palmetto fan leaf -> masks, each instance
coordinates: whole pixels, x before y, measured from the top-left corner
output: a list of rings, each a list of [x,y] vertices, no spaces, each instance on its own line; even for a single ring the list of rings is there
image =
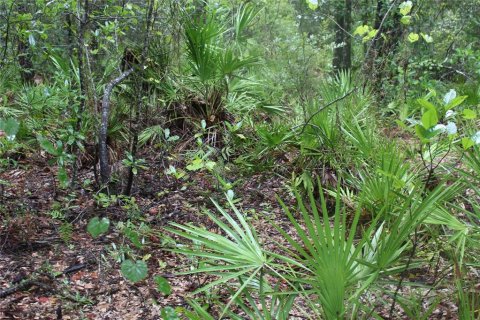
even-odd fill
[[[312,287],[314,292],[318,295],[319,301],[322,306],[326,319],[337,319],[343,317],[345,310],[344,304],[348,294],[358,282],[357,275],[358,260],[361,255],[362,242],[355,244],[354,239],[360,214],[356,212],[349,230],[347,230],[346,215],[340,204],[340,197],[337,196],[334,216],[333,227],[330,223],[326,202],[323,196],[323,191],[320,187],[321,209],[318,209],[311,188],[309,192],[309,202],[310,210],[308,210],[300,194],[295,190],[299,211],[302,219],[300,220],[280,201],[300,240],[295,239],[284,230],[277,227],[298,255],[292,259],[302,262],[296,266],[301,266],[302,282]]]
[[[219,55],[220,50],[217,45],[219,38],[225,30],[222,26],[215,22],[212,16],[208,16],[205,22],[199,23],[188,22],[185,29],[187,56],[189,64],[194,75],[198,77],[201,82],[205,82],[217,79],[219,75],[217,66],[219,61],[220,53]]]
[[[255,231],[249,225],[243,216],[229,199],[230,206],[234,214],[235,218],[230,215],[221,207],[216,202],[212,200],[218,211],[222,215],[226,222],[224,222],[208,211],[205,213],[212,219],[225,235],[215,233],[196,226],[187,226],[174,223],[170,224],[176,228],[166,228],[171,232],[179,236],[190,240],[201,248],[180,248],[173,251],[191,256],[202,258],[204,262],[201,267],[195,270],[186,272],[183,274],[200,273],[206,273],[213,274],[219,277],[217,280],[210,283],[196,291],[196,293],[204,291],[216,285],[225,284],[233,280],[242,279],[242,284],[226,306],[224,311],[226,311],[235,298],[250,284],[259,277],[261,269],[269,263],[269,259],[260,244]]]

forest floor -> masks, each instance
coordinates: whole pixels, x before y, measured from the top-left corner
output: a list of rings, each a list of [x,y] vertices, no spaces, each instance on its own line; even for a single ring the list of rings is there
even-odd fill
[[[186,298],[190,297],[192,292],[210,280],[202,276],[179,276],[177,272],[187,270],[196,262],[167,250],[175,241],[166,235],[162,228],[172,222],[202,225],[214,231],[216,226],[202,213],[204,208],[213,208],[210,198],[222,203],[225,197],[209,176],[201,173],[192,173],[188,179],[182,181],[165,177],[161,164],[152,165],[137,177],[133,194],[140,209],[140,215],[135,218],[149,225],[152,231],[148,233],[147,244],[137,251],[140,257],[148,255],[149,278],[134,285],[121,276],[119,258],[120,248],[128,242],[113,226],[106,235],[93,239],[86,231],[86,223],[94,216],[105,215],[114,223],[130,219],[118,205],[107,209],[98,208],[93,199],[93,191],[81,188],[71,197],[64,191],[58,189],[55,179],[55,168],[49,167],[41,156],[21,161],[17,168],[0,173],[0,179],[10,183],[0,190],[0,202],[6,212],[0,212],[2,221],[0,228],[0,319],[160,319],[161,310],[164,306],[187,307]],[[277,194],[289,205],[294,205],[294,197],[285,186],[289,183],[279,175],[270,172],[238,179],[235,189],[238,208],[245,213],[266,246],[274,251],[281,239],[269,221],[288,227],[287,218],[276,199]],[[56,202],[69,203],[70,211],[63,219],[72,223],[73,228],[67,241],[61,237],[61,221],[48,214]],[[457,319],[455,305],[448,299],[449,287],[441,297],[436,290],[436,296],[442,299],[436,308],[433,319]],[[426,284],[432,281],[434,270],[430,266],[414,271],[408,280]],[[153,276],[160,275],[170,280],[172,294],[167,297],[157,291]],[[93,180],[91,170],[80,171],[80,181]],[[400,319],[408,319],[399,307],[394,317]],[[379,305],[377,312],[388,318],[388,310]],[[305,319],[300,316],[291,319]]]

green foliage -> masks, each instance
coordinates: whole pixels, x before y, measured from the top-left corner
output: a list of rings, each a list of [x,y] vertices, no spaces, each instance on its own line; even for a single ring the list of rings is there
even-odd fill
[[[108,231],[110,225],[110,221],[109,219],[104,217],[100,219],[99,217],[93,217],[89,222],[87,226],[87,230],[91,235],[91,236],[95,238]]]
[[[121,271],[124,277],[129,280],[133,282],[138,282],[143,280],[147,277],[148,273],[148,271],[147,264],[142,260],[132,261],[134,260],[127,259],[122,262],[121,267]]]
[[[144,159],[135,159],[131,153],[127,153],[126,155],[126,159],[122,160],[122,163],[127,167],[131,168],[133,175],[137,175],[139,170],[145,170],[147,169],[146,164],[145,166],[146,162]]]
[[[15,138],[18,132],[19,128],[19,124],[17,120],[13,118],[1,119],[0,117],[0,131],[3,131],[5,136],[6,136],[9,141],[13,141]]]
[[[168,280],[161,276],[154,276],[154,282],[155,282],[157,286],[157,290],[167,296],[171,294],[171,287],[168,281]]]
[[[162,308],[163,319],[217,319],[224,316],[233,319],[287,319],[300,312],[304,318],[380,318],[382,299],[387,295],[402,307],[406,317],[424,319],[437,307],[439,297],[424,296],[425,290],[407,281],[409,269],[415,268],[438,257],[438,265],[454,266],[454,279],[438,276],[427,293],[441,297],[438,288],[456,289],[459,319],[478,318],[478,294],[472,291],[471,271],[478,266],[479,222],[480,131],[478,126],[480,95],[480,49],[477,42],[479,7],[470,1],[423,1],[419,7],[412,1],[355,3],[351,13],[347,1],[237,2],[189,1],[183,4],[140,1],[100,1],[87,9],[84,2],[66,1],[8,1],[0,2],[2,46],[0,57],[0,173],[5,180],[18,175],[10,169],[26,170],[46,157],[63,190],[53,190],[57,199],[62,199],[70,181],[71,194],[82,193],[81,203],[92,194],[101,216],[90,219],[86,230],[95,239],[112,229],[121,236],[105,248],[126,279],[136,283],[147,278],[152,234],[164,236],[151,221],[158,222],[156,210],[143,215],[148,193],[166,197],[173,188],[190,191],[191,177],[201,177],[226,194],[228,210],[215,203],[220,217],[211,212],[206,213],[220,231],[205,227],[172,223],[168,230],[183,240],[173,249],[193,260],[195,266],[187,272],[209,274],[189,308]],[[107,84],[132,65],[134,73],[112,89],[107,136],[110,165],[124,165],[142,182],[134,185],[135,197],[116,194],[116,185],[100,191],[88,171],[95,165],[102,101]],[[275,212],[275,222],[265,223],[267,217],[248,194],[252,171],[281,184],[291,176],[291,185],[275,185],[275,191],[292,193],[297,201],[284,197],[285,221]],[[48,217],[59,222],[58,234],[66,243],[72,239],[77,219],[71,221],[76,195],[48,208]],[[333,70],[332,56],[342,47],[353,61],[350,70]],[[268,251],[258,227],[277,228],[278,250]],[[16,181],[0,180],[0,200],[10,199],[18,191]],[[152,282],[160,293],[168,295],[173,291],[166,278],[155,275]],[[398,284],[398,292],[390,292],[392,281]],[[119,216],[127,220],[114,223],[109,220]],[[157,175],[164,171],[168,186]],[[8,200],[0,209],[12,210]],[[350,34],[341,44],[338,35]],[[242,212],[240,206],[254,206]],[[181,204],[190,207],[189,198]]]
[[[178,320],[180,319],[177,313],[174,308],[168,306],[162,309],[161,314],[163,320]]]
[[[174,223],[170,223],[174,228],[167,228],[167,230],[183,238],[194,241],[205,248],[200,251],[197,249],[175,249],[176,252],[195,257],[204,258],[205,260],[202,266],[193,271],[186,272],[185,274],[200,273],[207,273],[215,275],[220,278],[195,291],[196,293],[205,291],[214,286],[221,284],[225,284],[232,280],[242,277],[245,279],[222,312],[223,315],[238,295],[239,295],[255,280],[260,276],[263,269],[271,262],[264,251],[259,242],[255,231],[247,222],[244,217],[233,204],[232,200],[228,199],[230,206],[233,211],[238,222],[214,201],[215,206],[227,222],[225,223],[208,211],[206,213],[212,221],[213,221],[226,233],[227,237],[205,230],[199,227],[182,225]]]

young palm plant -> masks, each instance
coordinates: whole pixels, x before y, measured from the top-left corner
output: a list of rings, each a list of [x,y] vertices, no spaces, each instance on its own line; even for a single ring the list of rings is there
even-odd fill
[[[183,274],[204,273],[215,275],[218,279],[201,288],[193,293],[203,292],[214,286],[222,284],[228,284],[232,281],[240,280],[240,285],[222,312],[221,318],[231,304],[245,289],[256,281],[263,281],[262,275],[265,270],[271,267],[272,260],[263,249],[254,230],[247,222],[242,214],[228,197],[230,206],[234,213],[235,218],[230,215],[214,201],[212,201],[225,220],[226,223],[208,211],[205,212],[211,220],[215,222],[225,235],[218,234],[195,226],[188,226],[172,223],[173,228],[167,228],[167,230],[183,238],[188,239],[201,246],[200,248],[188,248],[176,249],[175,252],[203,259],[202,266],[193,271],[188,271]]]
[[[256,58],[242,55],[239,48],[240,43],[232,43],[224,36],[230,29],[219,18],[217,14],[214,12],[205,14],[203,18],[196,21],[187,20],[185,29],[186,49],[186,56],[189,69],[193,77],[190,78],[189,89],[200,101],[192,101],[192,110],[195,114],[212,123],[221,120],[224,109],[225,99],[229,91],[229,84],[233,77],[256,62]],[[255,16],[255,10],[249,6],[242,6],[236,16],[236,23],[234,27],[235,39],[241,41],[241,34],[252,21]]]
[[[194,243],[191,247],[180,247],[173,251],[201,259],[200,267],[183,274],[202,273],[214,275],[217,279],[194,292],[203,292],[217,285],[227,285],[231,294],[230,300],[223,308],[220,318],[227,314],[231,319],[236,319],[230,307],[234,304],[252,319],[288,319],[291,313],[280,310],[302,310],[307,318],[343,319],[348,316],[354,318],[364,308],[359,298],[383,276],[402,272],[415,264],[402,261],[410,248],[414,254],[415,231],[435,209],[457,192],[458,185],[440,187],[424,196],[416,188],[400,199],[404,202],[390,211],[382,210],[374,214],[368,226],[359,227],[359,219],[363,209],[361,197],[352,216],[341,201],[341,193],[337,187],[335,209],[329,211],[323,190],[319,186],[320,203],[318,207],[313,188],[308,190],[308,202],[304,202],[302,195],[294,188],[299,213],[293,212],[279,199],[293,229],[286,230],[271,222],[284,238],[279,245],[283,253],[271,252],[263,248],[254,229],[249,225],[240,211],[229,201],[233,216],[214,202],[217,209],[222,214],[222,219],[207,211],[208,215],[221,230],[220,234],[197,227],[173,223],[167,230]],[[306,302],[308,310],[296,303],[297,295]],[[290,289],[280,289],[279,283],[286,285]],[[203,312],[197,303],[196,313]]]

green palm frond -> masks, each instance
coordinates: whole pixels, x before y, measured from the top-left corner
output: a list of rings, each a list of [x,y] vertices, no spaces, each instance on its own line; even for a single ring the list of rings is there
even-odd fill
[[[255,231],[247,222],[239,210],[235,207],[233,203],[229,200],[230,207],[234,214],[234,218],[230,215],[220,206],[216,202],[212,200],[218,211],[226,222],[224,222],[207,210],[206,214],[222,231],[225,235],[218,234],[199,227],[182,225],[175,223],[170,224],[175,228],[167,228],[167,230],[200,246],[200,248],[179,248],[174,250],[175,252],[200,258],[203,260],[202,266],[192,271],[185,272],[182,274],[203,273],[216,275],[218,279],[195,291],[195,293],[203,292],[214,286],[222,284],[226,284],[231,281],[243,278],[243,282],[224,309],[222,314],[226,312],[231,303],[256,279],[260,276],[262,270],[270,261],[262,247]]]

